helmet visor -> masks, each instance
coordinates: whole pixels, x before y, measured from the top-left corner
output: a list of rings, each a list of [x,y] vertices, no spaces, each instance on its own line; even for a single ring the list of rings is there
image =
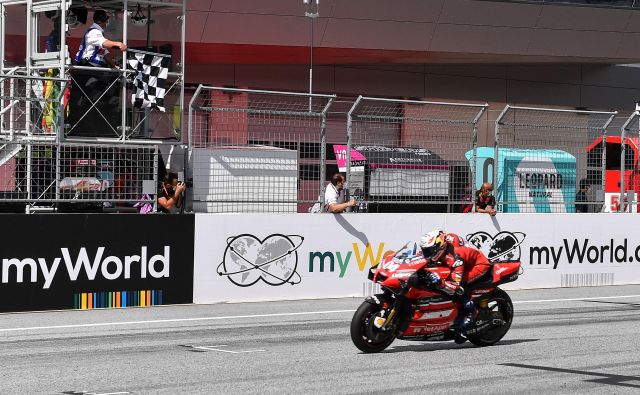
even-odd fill
[[[432,259],[433,258],[440,252],[441,248],[441,247],[437,245],[433,245],[431,246],[422,248],[422,251],[424,258],[428,259]]]

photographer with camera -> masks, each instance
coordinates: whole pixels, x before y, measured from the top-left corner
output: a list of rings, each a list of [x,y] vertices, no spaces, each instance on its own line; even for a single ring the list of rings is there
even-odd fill
[[[158,192],[157,200],[158,204],[158,212],[170,213],[172,208],[181,208],[183,196],[186,189],[184,182],[178,180],[178,177],[176,173],[169,172],[165,175],[164,179],[161,183]]]

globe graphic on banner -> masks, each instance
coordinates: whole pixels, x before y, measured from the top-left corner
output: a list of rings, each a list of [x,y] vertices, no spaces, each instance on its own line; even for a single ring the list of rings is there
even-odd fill
[[[298,256],[296,251],[304,241],[302,236],[291,235],[273,234],[261,240],[251,234],[244,234],[239,236],[228,238],[223,260],[217,268],[218,275],[225,276],[234,284],[244,287],[250,286],[261,280],[270,285],[277,286],[287,283],[294,285],[300,283],[301,278],[297,271]]]
[[[509,261],[515,261],[520,260],[521,256],[520,244],[524,241],[526,234],[519,232],[511,232],[501,231],[493,237],[487,233],[482,231],[467,236],[467,241],[472,245],[483,252],[486,257],[492,262]]]

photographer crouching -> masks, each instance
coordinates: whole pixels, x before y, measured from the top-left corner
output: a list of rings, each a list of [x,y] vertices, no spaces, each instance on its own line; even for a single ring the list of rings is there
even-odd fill
[[[170,213],[172,208],[176,208],[178,209],[182,207],[182,202],[185,190],[186,190],[186,185],[183,181],[179,181],[176,173],[169,172],[165,176],[159,187],[157,200],[159,212]]]

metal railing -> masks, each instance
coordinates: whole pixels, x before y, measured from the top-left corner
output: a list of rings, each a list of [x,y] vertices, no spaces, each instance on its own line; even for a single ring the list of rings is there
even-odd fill
[[[141,201],[148,201],[154,205],[158,182],[158,148],[154,146],[119,145],[118,146],[29,141],[22,143],[10,142],[0,145],[0,202],[9,203],[24,203],[26,207],[45,206],[56,206],[60,208],[65,203],[68,207],[101,208],[109,208],[113,206],[130,206]]]
[[[7,141],[49,141],[56,140],[64,126],[63,122],[65,107],[64,95],[70,80],[50,76],[42,77],[17,74],[18,68],[14,68],[7,74],[0,74],[0,139]]]

